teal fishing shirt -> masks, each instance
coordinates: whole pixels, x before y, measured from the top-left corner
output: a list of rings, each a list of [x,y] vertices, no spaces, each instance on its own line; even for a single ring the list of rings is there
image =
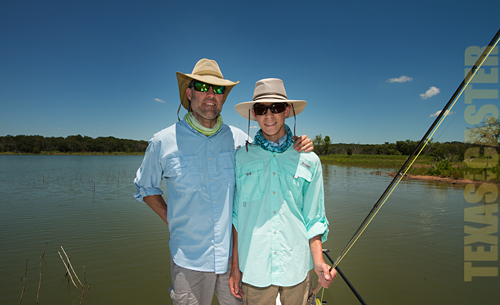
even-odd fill
[[[288,287],[298,284],[306,278],[308,271],[314,268],[308,240],[318,235],[322,235],[322,242],[326,241],[328,232],[328,223],[325,213],[322,168],[318,156],[313,153],[297,153],[291,145],[284,153],[269,152],[256,145],[250,145],[248,151],[244,147],[237,152],[235,168],[236,178],[236,187],[233,211],[233,224],[238,233],[238,245],[239,267],[243,274],[242,282],[258,287],[266,287],[272,285]]]

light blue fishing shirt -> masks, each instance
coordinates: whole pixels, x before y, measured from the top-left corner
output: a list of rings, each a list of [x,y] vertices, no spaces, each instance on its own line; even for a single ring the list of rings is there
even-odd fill
[[[169,245],[172,258],[177,265],[192,270],[220,273],[225,273],[232,253],[232,207],[234,195],[234,163],[235,149],[243,145],[248,136],[239,129],[223,124],[215,134],[208,137],[197,131],[183,120],[155,134],[150,141],[141,166],[138,170],[134,182],[138,190],[134,196],[141,202],[145,196],[162,195],[160,188],[161,181],[165,178],[167,189],[167,216],[170,234]]]
[[[325,215],[322,168],[318,156],[313,153],[297,153],[291,145],[284,153],[274,153],[263,149],[256,145],[250,145],[248,153],[244,147],[236,153],[236,190],[233,211],[233,223],[238,233],[238,247],[239,267],[243,274],[242,281],[254,286],[263,287],[274,285],[287,287],[296,285],[305,279],[309,270],[314,268],[308,240],[318,235],[322,235],[322,242],[326,241],[328,232],[328,222]]]

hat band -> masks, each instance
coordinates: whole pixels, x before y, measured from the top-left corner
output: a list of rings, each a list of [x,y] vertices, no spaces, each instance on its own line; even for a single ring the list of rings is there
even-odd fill
[[[206,75],[210,75],[223,79],[223,78],[222,74],[216,71],[208,70],[204,70],[202,71],[197,71],[192,73],[193,75],[197,75],[201,76]]]
[[[264,95],[260,95],[253,98],[253,101],[255,101],[263,99],[268,99],[285,100],[286,102],[287,98],[286,95],[272,94],[268,94]]]

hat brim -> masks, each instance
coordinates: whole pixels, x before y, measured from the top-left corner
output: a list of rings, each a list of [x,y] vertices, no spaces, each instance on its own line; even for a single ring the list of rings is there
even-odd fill
[[[291,110],[286,118],[291,118],[294,114],[296,115],[300,114],[304,109],[307,103],[306,101],[302,100],[288,100],[266,99],[260,99],[257,101],[252,101],[240,103],[234,106],[235,110],[243,117],[246,119],[249,119],[253,121],[256,121],[251,111],[255,103],[277,103],[281,102],[284,103],[293,104],[294,111]]]
[[[239,83],[239,81],[233,82],[229,80],[210,75],[204,75],[184,74],[180,72],[176,72],[178,83],[179,88],[179,92],[181,103],[186,110],[189,110],[189,101],[186,94],[186,88],[188,88],[189,84],[193,79],[210,84],[222,86],[225,86],[226,88],[223,99],[224,104],[229,93],[234,86]]]

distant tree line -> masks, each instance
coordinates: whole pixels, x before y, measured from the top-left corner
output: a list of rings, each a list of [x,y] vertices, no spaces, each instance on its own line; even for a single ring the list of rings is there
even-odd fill
[[[354,155],[352,154],[369,155],[410,155],[418,145],[420,141],[407,140],[394,143],[385,142],[384,144],[348,144],[342,143],[332,144],[329,136],[324,137],[320,134],[313,139],[314,149],[315,153],[319,155],[341,154]],[[436,159],[441,160],[446,159],[452,161],[460,161],[464,159],[465,151],[473,144],[461,142],[445,142],[443,143],[430,141],[424,149],[422,153],[436,157]]]
[[[65,138],[61,137],[45,137],[37,135],[30,136],[26,135],[20,135],[16,136],[9,135],[0,137],[0,152],[23,153],[31,153],[38,154],[42,152],[80,153],[93,153],[91,152],[104,153],[120,152],[125,153],[136,153],[143,152],[147,149],[148,142],[125,139],[120,139],[113,137],[102,137],[92,138],[87,136],[75,135],[69,136]]]
[[[87,136],[75,135],[65,137],[45,137],[37,135],[30,136],[26,135],[20,135],[16,136],[8,135],[6,136],[0,136],[0,153],[4,152],[17,153],[31,153],[38,154],[44,152],[79,153],[111,153],[115,152],[128,153],[143,153],[146,149],[148,145],[148,141],[141,141],[125,139],[120,139],[113,137],[102,137],[92,138]],[[400,141],[396,141],[396,143],[372,144],[339,143],[333,144],[328,135],[323,138],[321,134],[316,136],[313,140],[315,153],[319,155],[341,154],[354,155],[352,154],[369,155],[410,155],[415,149],[419,142],[411,140]],[[439,143],[430,141],[424,150],[423,154],[434,156],[439,160],[460,161],[464,159],[465,151],[474,144],[478,146],[478,143],[450,142]],[[489,138],[484,136],[484,128],[482,129],[475,128],[481,132],[476,138],[482,139]],[[492,142],[498,143],[499,136],[497,131]],[[484,146],[491,146],[483,143],[479,143]],[[500,121],[498,121],[496,125],[500,127]],[[471,129],[471,133],[475,131]]]

